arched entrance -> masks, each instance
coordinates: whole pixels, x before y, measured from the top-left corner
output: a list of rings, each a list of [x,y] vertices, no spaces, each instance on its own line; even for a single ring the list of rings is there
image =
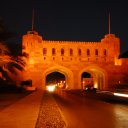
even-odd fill
[[[60,88],[65,89],[67,88],[66,85],[65,75],[61,73],[57,72],[53,72],[49,74],[46,76],[46,86],[50,86],[53,85]]]
[[[59,65],[55,65],[57,66],[51,67],[49,68],[44,71],[43,72],[43,83],[42,81],[43,85],[44,90],[45,89],[46,81],[46,77],[50,74],[56,72],[64,75],[65,76],[65,80],[66,86],[65,84],[66,88],[71,89],[74,87],[74,79],[73,74],[71,70],[65,67]]]
[[[87,87],[93,87],[94,86],[93,77],[90,73],[86,72],[83,72],[81,76],[81,85],[82,89],[85,89]]]
[[[83,88],[84,86],[84,84],[92,84],[93,87],[99,89],[99,90],[103,90],[106,89],[107,81],[108,83],[107,78],[107,73],[102,68],[95,66],[89,66],[89,67],[82,69],[79,73],[79,83],[80,87],[78,88]],[[83,73],[84,74],[88,75],[88,77],[83,77]],[[84,81],[84,79],[86,80],[88,81]]]

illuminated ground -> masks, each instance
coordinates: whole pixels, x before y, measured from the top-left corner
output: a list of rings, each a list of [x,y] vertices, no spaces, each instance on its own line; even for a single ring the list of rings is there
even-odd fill
[[[1,108],[0,113],[0,128],[45,128],[44,125],[50,128],[53,128],[50,126],[58,126],[58,128],[64,128],[66,123],[67,128],[127,128],[128,124],[128,100],[126,99],[122,102],[118,102],[123,99],[116,98],[119,100],[114,100],[111,96],[109,97],[105,95],[101,94],[91,93],[86,93],[83,95],[79,95],[81,94],[80,92],[68,91],[66,92],[58,91],[55,93],[57,94],[51,93],[51,95],[46,95],[42,90],[40,91],[36,91],[32,93],[21,98],[20,96],[16,98],[15,95],[8,97],[10,95],[3,95],[3,97],[0,97],[1,102],[0,105],[2,105],[2,101],[5,105],[6,104],[4,108],[5,109]],[[8,100],[13,98],[12,102]],[[6,101],[11,102],[11,105],[10,103],[6,103]],[[42,97],[42,93],[43,95],[44,93],[43,98]],[[4,98],[6,99],[4,102]],[[57,95],[58,92],[59,95]]]
[[[102,95],[98,97],[95,94],[91,93],[86,94],[83,96],[78,95],[77,93],[75,94],[69,92],[67,93],[61,93],[61,96],[56,95],[54,96],[67,121],[68,121],[68,128],[127,128],[128,124],[128,102],[118,102],[120,101],[116,100],[116,103],[114,99],[113,100],[107,99],[106,98]],[[106,99],[106,101],[104,100]],[[126,100],[128,101],[128,99]]]
[[[37,120],[39,112],[40,105],[43,92],[39,90],[37,91],[36,91],[32,93],[31,94],[21,98],[14,103],[14,102],[10,105],[9,105],[0,111],[0,128],[35,128],[35,127]],[[9,97],[8,98],[9,100]]]

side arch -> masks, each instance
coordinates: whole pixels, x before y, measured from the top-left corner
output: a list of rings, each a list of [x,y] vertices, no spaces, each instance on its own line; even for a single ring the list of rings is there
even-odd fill
[[[43,88],[45,88],[46,80],[46,76],[51,73],[54,72],[58,72],[63,74],[64,76],[65,74],[66,84],[67,88],[72,89],[74,86],[74,79],[73,74],[71,70],[63,66],[58,65],[51,67],[46,69],[46,70],[43,71],[43,76],[42,74],[43,80],[42,84],[43,82]]]
[[[89,66],[80,70],[78,74],[79,79],[78,83],[79,82],[78,86],[79,84],[79,88],[82,88],[81,83],[81,77],[83,72],[87,72],[91,74],[93,76],[94,80],[94,87],[99,88],[97,89],[103,90],[107,89],[108,83],[108,79],[107,72],[102,68],[98,66],[92,65],[93,66]]]

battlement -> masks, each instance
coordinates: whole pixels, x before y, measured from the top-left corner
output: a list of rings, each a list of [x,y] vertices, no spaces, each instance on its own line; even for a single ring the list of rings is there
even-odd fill
[[[78,44],[76,43],[81,44],[79,43],[84,44],[91,44],[102,43],[100,42],[91,42],[77,41],[62,41],[48,40],[43,40],[42,43],[62,43],[60,44],[65,43],[66,44],[73,43]]]

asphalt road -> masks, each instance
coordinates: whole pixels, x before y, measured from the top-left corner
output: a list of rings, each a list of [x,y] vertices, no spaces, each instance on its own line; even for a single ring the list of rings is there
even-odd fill
[[[96,95],[92,93],[85,94],[84,96],[79,95],[74,93],[73,94],[69,92],[62,92],[57,94],[53,94],[53,95],[63,114],[67,122],[68,126],[68,128],[128,128],[128,104],[122,104],[114,101],[112,102],[107,102],[102,98],[102,100]],[[101,97],[103,96],[99,96]]]

